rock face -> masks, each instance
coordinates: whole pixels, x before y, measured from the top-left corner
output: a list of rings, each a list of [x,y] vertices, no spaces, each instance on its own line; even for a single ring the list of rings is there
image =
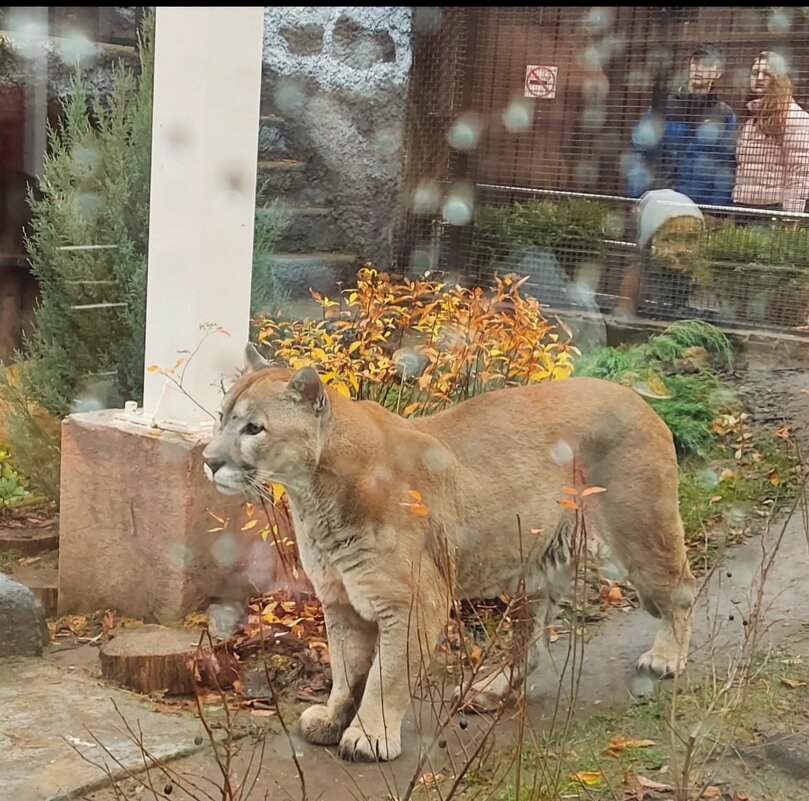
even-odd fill
[[[0,573],[0,657],[21,656],[41,656],[43,646],[48,640],[48,632],[43,610],[31,590],[22,584]]]
[[[277,280],[295,296],[308,295],[308,285],[327,292],[330,283],[352,279],[358,262],[370,259],[383,268],[389,267],[393,253],[393,234],[398,215],[408,83],[412,59],[410,7],[266,7],[263,71],[258,200],[260,205],[275,201],[286,211],[291,222],[275,253],[280,257]],[[290,277],[285,267],[294,261],[296,279],[285,286]]]

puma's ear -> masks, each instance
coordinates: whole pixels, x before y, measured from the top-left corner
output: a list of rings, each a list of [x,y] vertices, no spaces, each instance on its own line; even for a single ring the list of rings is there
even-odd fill
[[[251,372],[259,370],[264,368],[270,366],[270,363],[262,357],[253,344],[248,342],[245,348],[244,354],[245,366],[246,371]]]
[[[310,406],[318,417],[323,415],[328,407],[328,398],[322,381],[318,373],[311,367],[303,367],[292,376],[288,384],[288,388],[297,400]]]

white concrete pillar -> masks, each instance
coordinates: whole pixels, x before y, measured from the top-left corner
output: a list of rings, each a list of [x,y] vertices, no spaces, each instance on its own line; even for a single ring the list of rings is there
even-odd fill
[[[221,377],[240,365],[243,349],[248,337],[263,35],[263,7],[156,7],[154,94],[144,396],[142,419],[163,428],[204,430],[212,421],[199,407],[214,412],[222,395],[216,385]],[[193,401],[151,365],[169,369],[199,347],[184,374],[183,387]],[[215,324],[229,333],[205,335],[204,324]]]

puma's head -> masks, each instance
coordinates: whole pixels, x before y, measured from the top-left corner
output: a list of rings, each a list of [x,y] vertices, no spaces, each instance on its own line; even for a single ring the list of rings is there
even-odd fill
[[[228,494],[246,493],[255,495],[261,487],[272,482],[294,487],[303,483],[311,476],[320,456],[321,433],[330,411],[327,392],[317,372],[308,366],[295,372],[289,369],[271,367],[249,343],[245,351],[246,371],[226,394],[221,406],[218,424],[211,441],[203,452],[205,473],[221,492]]]

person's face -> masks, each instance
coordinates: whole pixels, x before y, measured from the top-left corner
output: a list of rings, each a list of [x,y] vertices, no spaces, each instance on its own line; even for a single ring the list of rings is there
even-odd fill
[[[718,64],[714,63],[702,57],[695,57],[690,61],[689,76],[689,91],[696,93],[706,93],[710,91],[714,83],[721,75],[721,70]]]
[[[773,83],[774,78],[770,68],[769,59],[759,59],[754,62],[750,76],[750,83],[751,91],[757,95],[762,95],[769,91]]]

